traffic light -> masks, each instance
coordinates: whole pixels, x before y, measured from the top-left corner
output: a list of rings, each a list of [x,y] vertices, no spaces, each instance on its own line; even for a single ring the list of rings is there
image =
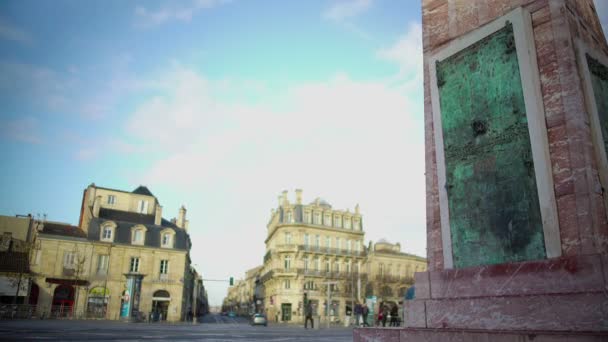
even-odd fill
[[[230,286],[233,286],[234,284],[234,279],[235,278],[231,277],[230,276],[229,281]]]

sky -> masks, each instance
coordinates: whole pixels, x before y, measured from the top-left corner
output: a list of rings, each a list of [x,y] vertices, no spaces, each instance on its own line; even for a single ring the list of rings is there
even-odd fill
[[[0,172],[0,215],[46,214],[49,220],[77,224],[83,190],[90,184],[129,191],[145,184],[160,201],[165,219],[177,216],[180,205],[186,205],[193,245],[191,260],[204,279],[242,278],[245,271],[262,263],[265,250],[266,225],[283,189],[294,199],[294,189],[303,189],[304,202],[309,203],[319,196],[338,209],[351,209],[360,204],[366,243],[384,238],[401,244],[403,252],[426,256],[421,20],[420,1],[362,0],[253,1],[247,0],[51,1],[11,0],[0,2],[0,152],[4,158]],[[220,304],[226,293],[227,283],[205,282],[212,305]]]

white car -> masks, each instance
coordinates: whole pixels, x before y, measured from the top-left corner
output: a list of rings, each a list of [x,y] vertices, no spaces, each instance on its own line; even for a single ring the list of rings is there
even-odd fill
[[[251,325],[262,325],[267,326],[267,321],[266,316],[260,313],[257,313],[253,315],[251,319]]]

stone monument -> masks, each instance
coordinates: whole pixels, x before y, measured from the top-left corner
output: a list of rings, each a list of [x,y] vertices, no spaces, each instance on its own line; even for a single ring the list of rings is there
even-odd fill
[[[384,341],[608,341],[608,47],[592,0],[422,0],[425,91],[427,241],[428,271],[415,274],[415,299],[405,303],[405,327],[388,329],[355,329],[355,341],[379,340]]]

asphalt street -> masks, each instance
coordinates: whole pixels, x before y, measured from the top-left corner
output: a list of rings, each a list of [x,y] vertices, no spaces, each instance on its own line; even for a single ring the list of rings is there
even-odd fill
[[[0,321],[0,336],[2,341],[22,341],[26,340],[61,341],[129,341],[151,340],[162,341],[272,341],[324,341],[331,342],[352,341],[352,328],[336,327],[314,330],[310,329],[306,330],[300,325],[269,324],[268,327],[260,326],[250,326],[246,318],[233,318],[211,314],[204,317],[201,322],[195,324],[181,323],[177,324],[163,323],[128,323],[112,321],[47,320],[16,320]]]

